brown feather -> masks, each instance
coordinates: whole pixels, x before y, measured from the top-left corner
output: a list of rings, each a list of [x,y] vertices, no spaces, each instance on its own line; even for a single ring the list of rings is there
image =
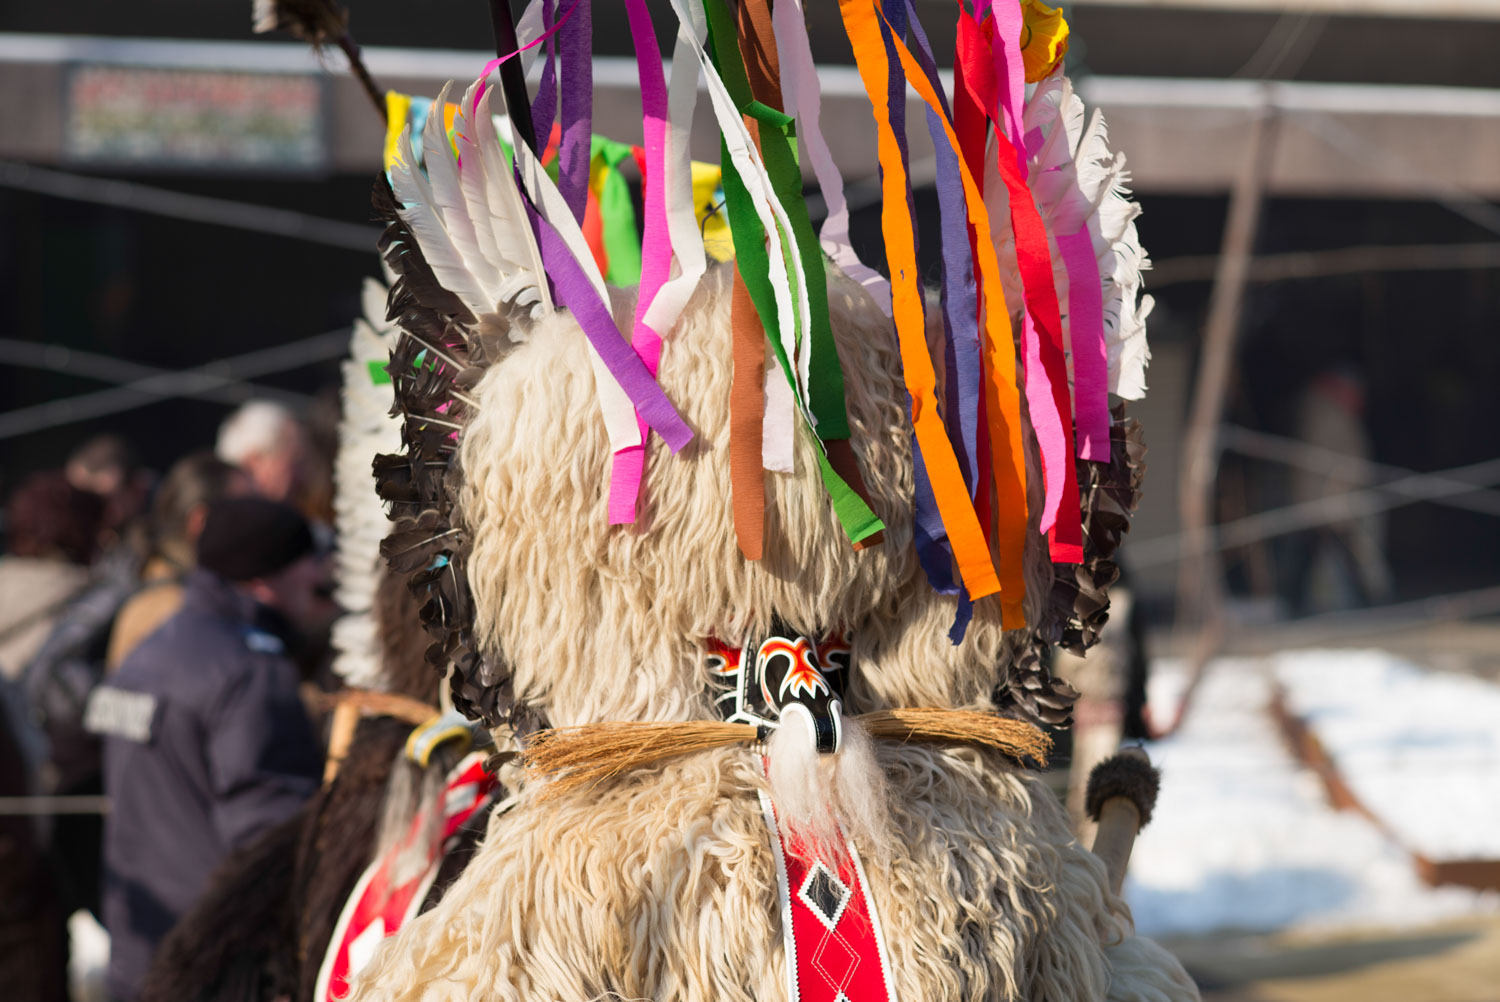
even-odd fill
[[[491,727],[507,722],[522,735],[542,726],[537,713],[515,703],[506,665],[481,656],[471,636],[475,610],[465,571],[470,541],[456,521],[453,499],[462,484],[462,473],[453,461],[453,432],[467,423],[471,409],[465,391],[476,383],[485,368],[500,356],[492,318],[478,319],[439,282],[399,214],[391,186],[383,174],[376,181],[371,202],[386,227],[379,241],[380,252],[397,277],[389,293],[387,317],[403,330],[391,355],[396,413],[402,415],[403,454],[375,458],[376,487],[396,525],[381,549],[393,572],[401,575],[420,606],[418,617],[430,639],[424,659],[440,672],[452,663],[451,689],[455,708]]]

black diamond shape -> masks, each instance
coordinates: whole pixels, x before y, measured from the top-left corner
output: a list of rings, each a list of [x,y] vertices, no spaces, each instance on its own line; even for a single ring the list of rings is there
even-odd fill
[[[803,886],[802,893],[805,900],[819,911],[831,926],[839,915],[848,891],[825,867],[817,866],[809,875]]]

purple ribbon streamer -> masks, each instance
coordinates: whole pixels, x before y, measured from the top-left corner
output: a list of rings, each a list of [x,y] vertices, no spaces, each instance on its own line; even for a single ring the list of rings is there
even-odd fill
[[[914,56],[926,75],[940,103],[944,113],[951,121],[952,113],[946,94],[941,84],[932,50],[924,31],[920,24],[913,0],[905,0],[903,28],[908,28],[917,44],[917,49]]]
[[[888,107],[891,126],[899,147],[903,165],[907,167],[909,177],[909,153],[906,140],[906,94],[907,86],[904,72],[890,34],[892,28],[903,36],[906,30],[905,5],[904,0],[884,0],[883,9],[884,17],[889,26],[883,28],[882,34],[887,56],[888,71]],[[914,214],[913,193],[908,183],[907,192],[908,211]],[[917,233],[913,226],[913,239],[915,244]]]
[[[587,202],[592,122],[592,39],[591,0],[575,0],[569,19],[558,35],[564,73],[561,82],[561,133],[559,151],[558,190],[577,221],[582,224]]]
[[[933,135],[937,172],[936,183],[940,209],[940,234],[943,264],[942,302],[952,358],[948,379],[950,433],[961,461],[972,498],[978,483],[977,436],[982,372],[978,322],[978,301],[967,229],[967,213],[958,158],[946,140],[939,118],[929,109],[929,128]]]
[[[919,560],[933,589],[943,593],[953,593],[955,586],[952,577],[953,556],[926,470],[919,445],[913,433],[912,442],[915,482],[914,509],[914,540]],[[905,132],[905,107],[906,79],[894,45],[893,36],[905,34],[907,29],[906,0],[885,0],[883,7],[882,38],[887,51],[889,74],[888,98],[890,118],[903,163],[909,163],[909,152]],[[907,189],[908,211],[912,211],[913,195],[909,184]],[[907,394],[907,412],[911,410],[911,398]],[[914,245],[917,236],[913,226]]]
[[[945,330],[945,399],[950,439],[954,439],[954,418],[958,426],[954,447],[963,468],[971,497],[976,489],[978,408],[981,376],[977,297],[967,231],[967,210],[957,154],[948,141],[940,116],[928,107],[927,124],[934,146],[937,164],[936,185],[939,199],[942,264],[941,300]],[[913,436],[915,486],[914,509],[914,539],[920,563],[933,589],[943,594],[960,594],[960,605],[949,635],[954,645],[962,641],[973,609],[966,592],[953,578],[953,556],[919,448]],[[951,116],[929,43],[908,0],[888,0],[884,8],[883,37],[891,57],[893,87],[900,71],[894,56],[892,33],[910,31],[916,43],[916,57],[945,110]],[[899,97],[891,103],[904,109],[905,79],[901,74]],[[903,156],[907,153],[904,132],[896,132]]]
[[[977,293],[967,227],[968,218],[958,154],[949,143],[940,118],[928,107],[927,121],[935,152],[937,193],[939,198],[942,265],[941,297],[948,343],[945,352],[948,367],[946,391],[950,436],[963,467],[971,497],[976,493],[978,478],[978,406],[982,380]],[[910,30],[918,46],[914,54],[949,119],[952,115],[928,39],[920,25],[912,0],[905,0]]]
[[[543,0],[542,16],[546,49],[545,62],[536,96],[531,105],[531,113],[535,138],[544,150],[549,140],[557,109],[556,66],[557,40],[550,32],[555,22],[556,0]]]
[[[609,371],[630,398],[640,417],[665,440],[674,453],[692,440],[693,434],[631,345],[622,337],[609,310],[563,240],[547,220],[537,215],[536,222],[543,262],[555,290],[556,300],[570,310]]]
[[[940,594],[953,594],[958,596],[958,606],[949,633],[950,642],[956,647],[964,639],[972,614],[973,607],[966,588],[954,580],[952,551],[948,544],[924,462],[913,433],[912,446],[914,461],[915,495],[914,542],[920,563],[932,588]]]

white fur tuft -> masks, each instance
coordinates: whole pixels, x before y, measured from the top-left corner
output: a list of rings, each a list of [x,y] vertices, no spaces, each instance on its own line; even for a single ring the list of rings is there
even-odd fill
[[[784,830],[792,840],[807,846],[810,855],[830,859],[838,857],[839,829],[871,861],[888,858],[889,846],[886,782],[869,735],[856,721],[844,718],[840,751],[830,755],[818,755],[810,729],[797,718],[785,720],[768,741],[768,774],[771,797]]]

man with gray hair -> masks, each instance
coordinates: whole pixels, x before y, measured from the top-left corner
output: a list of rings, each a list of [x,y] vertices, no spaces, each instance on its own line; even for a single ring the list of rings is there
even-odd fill
[[[301,421],[283,405],[267,400],[251,400],[243,405],[226,419],[220,427],[215,452],[221,460],[239,467],[249,476],[258,494],[271,500],[293,502],[306,481],[309,456],[309,442]]]

